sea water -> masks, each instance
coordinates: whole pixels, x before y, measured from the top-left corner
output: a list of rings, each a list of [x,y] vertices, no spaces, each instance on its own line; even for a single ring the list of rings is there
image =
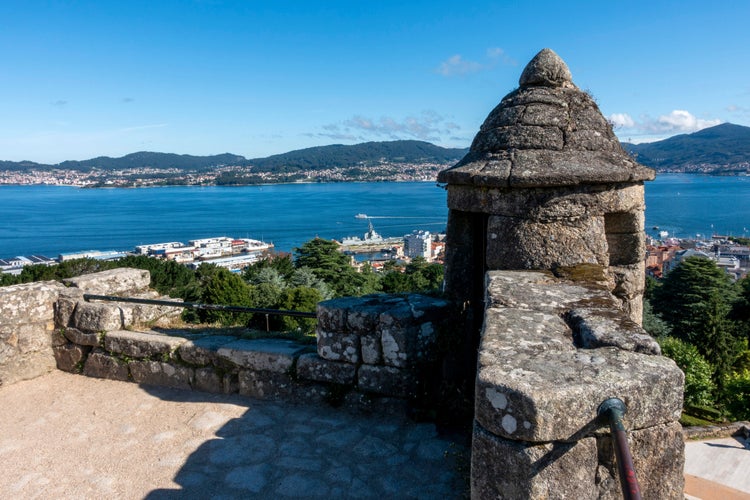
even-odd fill
[[[416,229],[438,232],[444,230],[447,218],[446,191],[432,182],[293,184],[238,187],[172,187],[125,189],[84,189],[60,186],[0,186],[0,258],[34,254],[55,257],[61,253],[89,250],[132,250],[136,245],[222,236],[257,239],[275,243],[277,250],[288,251],[317,236],[329,239],[363,235],[367,230],[368,219],[356,218],[356,214],[367,214],[377,232],[386,237],[403,235]],[[646,231],[651,234],[664,230],[677,237],[692,238],[714,233],[750,236],[750,177],[719,177],[683,174],[664,174],[646,185]]]

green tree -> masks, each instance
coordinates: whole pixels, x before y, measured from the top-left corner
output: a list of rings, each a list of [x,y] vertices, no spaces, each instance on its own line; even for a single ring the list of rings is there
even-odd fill
[[[213,304],[252,307],[251,298],[251,289],[241,277],[223,268],[217,268],[210,276],[202,291],[202,302],[206,304]],[[201,310],[199,314],[201,321],[209,323],[217,323],[226,326],[248,323],[251,317],[250,313],[235,313],[223,311]]]
[[[243,277],[247,282],[254,283],[255,275],[265,268],[274,268],[285,280],[289,278],[294,270],[292,259],[290,254],[275,254],[277,255],[268,256],[249,266],[247,266],[243,272]]]
[[[643,318],[642,325],[645,331],[654,337],[660,338],[668,336],[671,332],[671,328],[669,324],[661,318],[661,316],[653,312],[653,309],[649,300],[645,299],[643,301]]]
[[[370,292],[366,278],[358,272],[351,264],[351,259],[339,251],[339,246],[337,242],[318,238],[305,242],[301,247],[295,248],[295,264],[296,268],[308,267],[322,280],[332,288],[336,296],[358,296]]]
[[[316,289],[321,295],[323,300],[329,299],[333,297],[333,292],[329,286],[322,280],[308,267],[300,267],[293,272],[289,279],[289,285],[292,287],[304,287]]]
[[[663,354],[673,360],[685,374],[684,405],[703,406],[715,406],[714,394],[716,387],[712,378],[714,370],[704,357],[700,354],[695,346],[673,337],[666,337],[659,340]]]
[[[294,287],[284,291],[280,300],[281,308],[287,310],[315,312],[317,303],[324,299],[318,290],[314,288],[304,287]],[[317,320],[314,318],[305,318],[289,316],[282,316],[282,324],[285,330],[289,330],[300,331],[304,333],[310,333],[314,332]]]

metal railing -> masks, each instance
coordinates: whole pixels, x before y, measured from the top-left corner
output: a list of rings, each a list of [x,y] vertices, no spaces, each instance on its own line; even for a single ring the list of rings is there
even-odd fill
[[[627,411],[627,407],[623,401],[617,398],[610,398],[601,403],[597,411],[600,421],[609,424],[612,435],[617,465],[623,496],[625,500],[641,500],[641,493],[634,466],[623,421],[623,416]]]
[[[193,309],[245,313],[264,314],[266,317],[266,331],[270,330],[268,318],[271,315],[300,317],[307,318],[316,318],[317,314],[314,312],[260,308],[253,308],[249,307],[199,303],[137,298],[90,294],[84,294],[83,298],[88,301],[95,300],[132,303]]]

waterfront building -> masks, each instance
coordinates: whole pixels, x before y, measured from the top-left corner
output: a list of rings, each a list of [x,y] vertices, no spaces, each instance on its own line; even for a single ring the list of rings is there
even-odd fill
[[[419,230],[414,230],[413,232],[404,236],[404,252],[405,256],[411,258],[422,257],[429,261],[432,257],[432,239],[429,231]]]

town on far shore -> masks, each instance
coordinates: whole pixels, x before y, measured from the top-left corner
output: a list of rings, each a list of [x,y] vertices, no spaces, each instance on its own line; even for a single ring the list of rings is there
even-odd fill
[[[208,238],[189,240],[187,244],[180,242],[163,242],[139,245],[130,251],[110,251],[90,250],[59,254],[56,259],[40,255],[18,256],[7,258],[0,258],[0,272],[16,275],[20,274],[25,266],[34,265],[52,265],[71,260],[85,258],[100,260],[116,260],[131,255],[140,255],[159,259],[172,260],[195,269],[203,263],[207,263],[226,268],[234,272],[240,272],[248,266],[266,257],[276,255],[274,244],[253,239],[222,236]],[[381,271],[388,261],[408,263],[417,257],[431,263],[442,263],[445,249],[445,234],[418,229],[401,237],[384,238],[376,232],[371,222],[368,219],[368,230],[362,237],[356,236],[345,237],[338,241],[340,251],[350,256],[352,265],[358,269],[367,264],[375,271]],[[357,218],[368,218],[363,214],[358,214]]]

